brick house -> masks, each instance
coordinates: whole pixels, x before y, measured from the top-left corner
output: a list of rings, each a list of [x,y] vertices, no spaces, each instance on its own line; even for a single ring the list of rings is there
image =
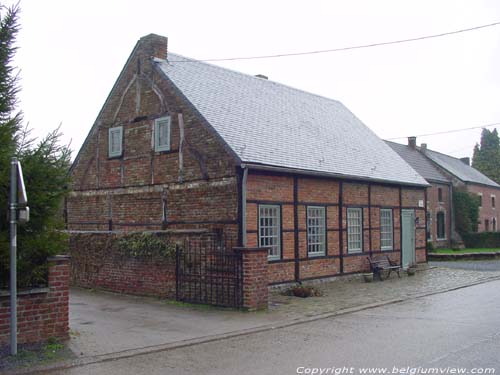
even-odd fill
[[[221,232],[246,247],[269,247],[269,282],[273,284],[359,272],[368,269],[367,254],[384,253],[405,266],[414,261],[425,262],[425,207],[427,182],[346,108],[339,102],[273,82],[262,76],[251,76],[167,52],[167,38],[149,35],[140,39],[124,67],[72,166],[72,191],[66,203],[65,212],[68,229],[73,231],[184,230],[201,228]]]
[[[427,189],[427,202],[426,206],[427,216],[427,241],[431,242],[434,248],[449,248],[451,245],[451,240],[453,232],[452,197],[452,184],[450,179],[444,175],[435,164],[417,149],[415,137],[409,137],[407,145],[400,144],[388,141],[385,142],[420,174],[430,185]]]
[[[494,232],[498,231],[498,223],[500,216],[497,206],[497,197],[500,197],[500,185],[493,181],[477,170],[470,166],[470,160],[468,157],[459,159],[434,151],[428,149],[426,144],[422,144],[420,148],[421,152],[439,168],[441,172],[451,180],[455,189],[463,189],[480,197],[480,202],[478,232],[492,231]]]

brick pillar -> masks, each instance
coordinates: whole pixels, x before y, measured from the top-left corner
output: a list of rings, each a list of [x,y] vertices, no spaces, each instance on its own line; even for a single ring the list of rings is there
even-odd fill
[[[247,248],[239,247],[233,249],[242,254],[243,276],[243,307],[249,311],[267,309],[268,305],[268,248]]]
[[[48,285],[50,289],[49,294],[50,298],[53,302],[53,312],[56,318],[52,323],[52,326],[48,328],[50,332],[50,337],[55,337],[64,339],[69,337],[69,296],[70,274],[70,257],[67,255],[57,255],[48,259],[49,265]]]

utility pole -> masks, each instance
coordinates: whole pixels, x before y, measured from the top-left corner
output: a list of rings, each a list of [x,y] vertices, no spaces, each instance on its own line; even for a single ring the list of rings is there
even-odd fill
[[[11,161],[10,198],[10,347],[11,355],[17,355],[17,203],[18,199],[17,195],[18,173],[18,163],[17,158],[13,157]]]

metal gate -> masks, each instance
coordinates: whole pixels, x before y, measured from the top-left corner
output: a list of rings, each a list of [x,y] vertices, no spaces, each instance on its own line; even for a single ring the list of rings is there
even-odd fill
[[[205,236],[199,238],[186,240],[183,245],[178,245],[176,249],[176,300],[185,302],[207,304],[211,305],[238,308],[242,306],[242,255],[233,251],[229,241],[225,241],[218,236]]]

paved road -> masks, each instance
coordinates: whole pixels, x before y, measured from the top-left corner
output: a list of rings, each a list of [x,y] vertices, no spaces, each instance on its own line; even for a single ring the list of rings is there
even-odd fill
[[[406,366],[427,368],[466,367],[469,371],[475,368],[494,368],[498,375],[500,368],[500,280],[405,302],[279,329],[198,345],[64,370],[56,374],[221,374],[295,374],[304,367],[324,367],[347,368],[343,373],[358,373],[358,369],[364,367],[402,368],[409,374]]]
[[[500,271],[500,260],[496,259],[497,260],[486,260],[464,261],[441,261],[429,262],[429,265],[433,266],[450,268],[457,269],[467,270],[482,271]]]

